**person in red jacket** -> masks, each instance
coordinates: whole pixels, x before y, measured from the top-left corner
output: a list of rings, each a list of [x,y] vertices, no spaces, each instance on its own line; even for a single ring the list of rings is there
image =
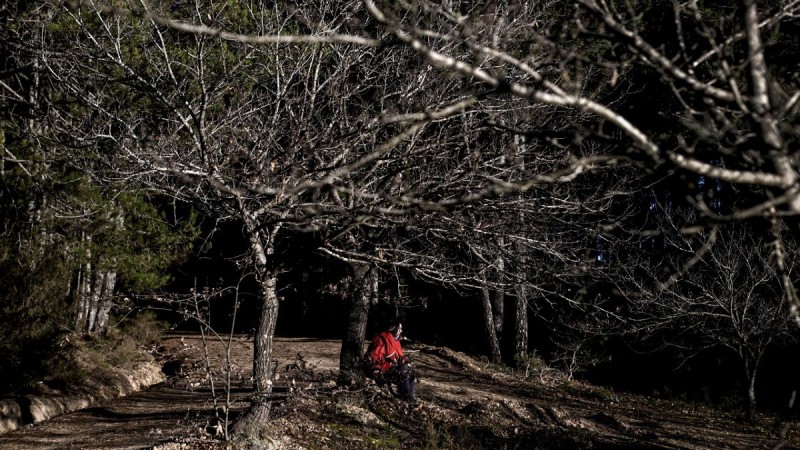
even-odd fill
[[[411,361],[404,356],[400,340],[402,332],[402,323],[396,322],[390,326],[388,330],[380,333],[372,340],[367,351],[367,356],[371,369],[373,379],[382,379],[394,384],[397,388],[398,395],[405,400],[415,402],[416,379]]]

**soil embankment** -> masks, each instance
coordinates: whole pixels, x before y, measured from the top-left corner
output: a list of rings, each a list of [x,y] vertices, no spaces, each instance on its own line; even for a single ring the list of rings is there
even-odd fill
[[[28,424],[38,423],[69,412],[87,408],[99,403],[136,392],[165,380],[159,365],[151,362],[141,364],[137,369],[130,371],[114,370],[106,373],[100,378],[91,380],[67,394],[57,391],[53,391],[40,395],[30,395],[17,399],[0,400],[0,433],[11,431]]]

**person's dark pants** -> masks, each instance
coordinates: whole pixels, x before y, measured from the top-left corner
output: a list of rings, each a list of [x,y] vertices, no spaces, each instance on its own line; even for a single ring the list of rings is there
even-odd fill
[[[415,398],[416,380],[414,376],[412,376],[396,384],[399,396],[405,400],[413,401]]]
[[[396,375],[399,379],[396,381],[396,385],[399,395],[402,399],[412,401],[415,399],[416,379],[411,368],[403,363],[400,367],[396,368]]]

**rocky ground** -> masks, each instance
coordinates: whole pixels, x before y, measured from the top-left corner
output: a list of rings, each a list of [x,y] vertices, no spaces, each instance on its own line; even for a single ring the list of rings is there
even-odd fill
[[[270,448],[281,449],[491,448],[526,449],[783,449],[800,448],[800,421],[760,415],[755,421],[744,421],[740,415],[693,405],[615,392],[571,380],[552,370],[531,371],[527,378],[497,369],[449,349],[418,345],[407,346],[422,378],[417,391],[421,404],[413,406],[394,398],[387,389],[372,385],[357,390],[335,385],[340,342],[330,340],[277,338],[275,344],[276,379],[274,384],[273,417],[258,442],[225,442],[225,405],[229,406],[228,422],[233,421],[249,402],[252,342],[245,338],[209,339],[206,347],[198,335],[168,335],[157,350],[168,380],[148,390],[0,435],[0,449],[148,449],[169,450]],[[225,367],[230,367],[230,381],[224,380]]]

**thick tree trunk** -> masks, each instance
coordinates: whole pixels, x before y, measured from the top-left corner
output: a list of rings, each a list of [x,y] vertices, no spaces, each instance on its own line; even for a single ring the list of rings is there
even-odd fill
[[[367,321],[369,312],[373,286],[378,275],[378,271],[365,265],[354,266],[355,279],[359,290],[352,296],[345,335],[342,344],[340,356],[340,366],[339,383],[345,385],[352,384],[359,385],[363,384],[362,362]]]
[[[269,418],[271,406],[272,380],[273,370],[272,359],[273,339],[278,316],[277,279],[276,271],[268,267],[268,256],[273,255],[275,238],[281,226],[276,224],[266,235],[261,231],[257,231],[255,225],[252,221],[246,220],[251,248],[253,252],[254,266],[258,275],[260,288],[261,311],[254,338],[253,372],[254,386],[254,398],[250,407],[237,422],[232,429],[232,434],[237,437],[258,439],[264,424]],[[241,204],[244,218],[250,218],[250,215]]]
[[[515,364],[518,365],[524,360],[528,352],[529,331],[527,305],[528,307],[528,292],[527,288],[524,284],[520,284],[516,288],[515,315]]]
[[[102,332],[106,330],[108,322],[110,311],[113,306],[113,294],[116,282],[117,272],[104,273],[104,279],[98,307],[97,317],[95,325],[95,332]]]
[[[483,304],[485,328],[490,347],[490,357],[492,362],[498,364],[502,362],[501,350],[498,336],[496,331],[492,308],[491,295],[490,291],[486,286],[481,290],[482,304]]]
[[[97,317],[100,306],[102,289],[105,284],[105,272],[97,270],[94,273],[94,280],[91,287],[91,293],[88,301],[89,307],[86,331],[92,333],[96,331],[96,327]]]
[[[271,407],[271,402],[273,366],[271,357],[275,327],[278,315],[278,301],[276,293],[276,275],[271,272],[266,272],[261,283],[262,308],[254,340],[254,355],[253,368],[255,395],[251,406],[237,422],[232,431],[235,436],[256,438],[260,436],[260,431],[268,419]]]
[[[116,272],[110,272],[94,270],[94,282],[92,283],[89,291],[85,293],[84,297],[81,301],[85,310],[85,316],[79,313],[78,320],[84,317],[81,329],[90,333],[96,333],[103,332],[107,326],[109,313],[113,305],[112,297],[116,282]]]
[[[115,270],[106,271],[99,268],[106,265],[92,264],[91,260],[92,254],[88,251],[89,261],[82,265],[78,270],[76,286],[76,295],[77,303],[75,321],[75,328],[83,333],[97,333],[105,331],[108,324],[109,315],[113,305],[113,295],[116,284],[117,274]],[[92,240],[91,235],[82,235],[83,244],[90,244]],[[112,259],[110,267],[115,267],[116,261]]]

